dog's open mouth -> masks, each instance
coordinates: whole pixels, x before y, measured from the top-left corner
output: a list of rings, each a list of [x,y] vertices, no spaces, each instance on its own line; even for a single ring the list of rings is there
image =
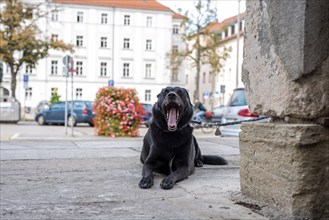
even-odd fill
[[[176,103],[172,102],[165,105],[166,119],[169,131],[175,131],[177,129],[177,125],[180,118],[180,113],[181,113],[179,109],[179,105]]]

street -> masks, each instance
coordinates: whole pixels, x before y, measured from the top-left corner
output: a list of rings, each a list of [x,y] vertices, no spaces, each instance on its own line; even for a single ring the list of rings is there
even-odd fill
[[[139,188],[138,183],[141,177],[141,164],[138,159],[142,145],[142,137],[132,138],[118,138],[94,137],[93,128],[87,126],[79,126],[74,129],[75,137],[63,135],[65,130],[63,126],[40,126],[32,122],[21,122],[17,125],[9,124],[1,124],[1,219],[266,219],[247,208],[236,204],[232,197],[240,194],[239,169],[239,150],[237,138],[222,138],[211,135],[206,135],[197,130],[196,135],[203,154],[221,155],[230,163],[225,166],[214,166],[206,165],[202,168],[198,168],[188,179],[178,183],[170,190],[163,190],[159,185],[164,176],[156,174],[153,188],[145,190]],[[145,133],[147,129],[142,127],[140,134]]]
[[[56,139],[58,138],[63,139],[67,139],[72,138],[72,131],[71,127],[67,127],[67,135],[65,135],[65,126],[61,125],[51,125],[39,126],[36,122],[32,121],[21,121],[16,124],[1,124],[0,129],[1,136],[1,141],[7,140],[20,139]],[[91,127],[87,124],[82,123],[73,128],[73,137],[88,138],[107,139],[107,137],[95,136],[95,132],[93,127]],[[197,137],[208,137],[212,138],[217,137],[214,135],[215,131],[214,129],[213,133],[207,134],[203,133],[200,129],[195,129],[193,134]],[[140,127],[140,137],[144,136],[147,130],[145,126]]]

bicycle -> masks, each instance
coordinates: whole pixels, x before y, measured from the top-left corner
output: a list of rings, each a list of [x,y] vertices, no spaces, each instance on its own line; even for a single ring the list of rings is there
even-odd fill
[[[207,111],[203,117],[202,115],[201,122],[193,120],[191,122],[192,126],[197,129],[201,128],[201,131],[206,134],[212,133],[216,128],[217,127],[213,125],[214,123],[214,121],[212,121],[213,117],[213,112]]]

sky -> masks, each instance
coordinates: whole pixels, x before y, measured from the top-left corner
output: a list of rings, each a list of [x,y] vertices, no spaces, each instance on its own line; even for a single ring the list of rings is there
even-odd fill
[[[218,21],[222,21],[227,18],[234,16],[238,14],[238,2],[239,0],[215,0],[217,3],[217,7]],[[158,0],[160,3],[168,7],[177,12],[180,7],[184,13],[186,10],[190,10],[189,11],[194,9],[194,3],[198,1],[196,0]],[[240,9],[240,13],[244,12],[246,8],[245,3],[246,5],[246,0],[240,0]]]

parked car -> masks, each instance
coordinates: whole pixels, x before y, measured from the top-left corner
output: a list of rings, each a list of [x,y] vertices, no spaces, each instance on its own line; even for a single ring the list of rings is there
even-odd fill
[[[43,110],[49,109],[50,103],[51,102],[47,101],[43,100],[45,101],[40,101],[37,105],[36,109],[36,113],[37,113]]]
[[[73,116],[71,113],[71,102],[68,102],[67,122],[69,126],[76,126],[77,123],[87,123],[91,126],[93,126],[94,125],[93,120],[95,116],[93,112],[93,102],[91,101],[82,101],[78,100],[80,101],[73,101]],[[48,109],[42,110],[36,114],[35,119],[40,125],[44,125],[52,123],[63,124],[65,123],[65,102],[57,102],[52,105]]]
[[[238,88],[233,91],[233,93],[230,98],[228,103],[223,112],[222,123],[232,122],[234,121],[251,119],[260,117],[258,116],[260,115],[253,114],[249,109],[246,101],[245,90],[244,88]],[[240,124],[236,124],[238,125],[224,126],[220,127],[221,135],[222,136],[239,136],[240,128]]]
[[[143,123],[147,128],[150,124],[152,119],[152,110],[153,106],[150,104],[144,103],[140,103],[142,104],[144,113],[142,117],[143,119]]]

